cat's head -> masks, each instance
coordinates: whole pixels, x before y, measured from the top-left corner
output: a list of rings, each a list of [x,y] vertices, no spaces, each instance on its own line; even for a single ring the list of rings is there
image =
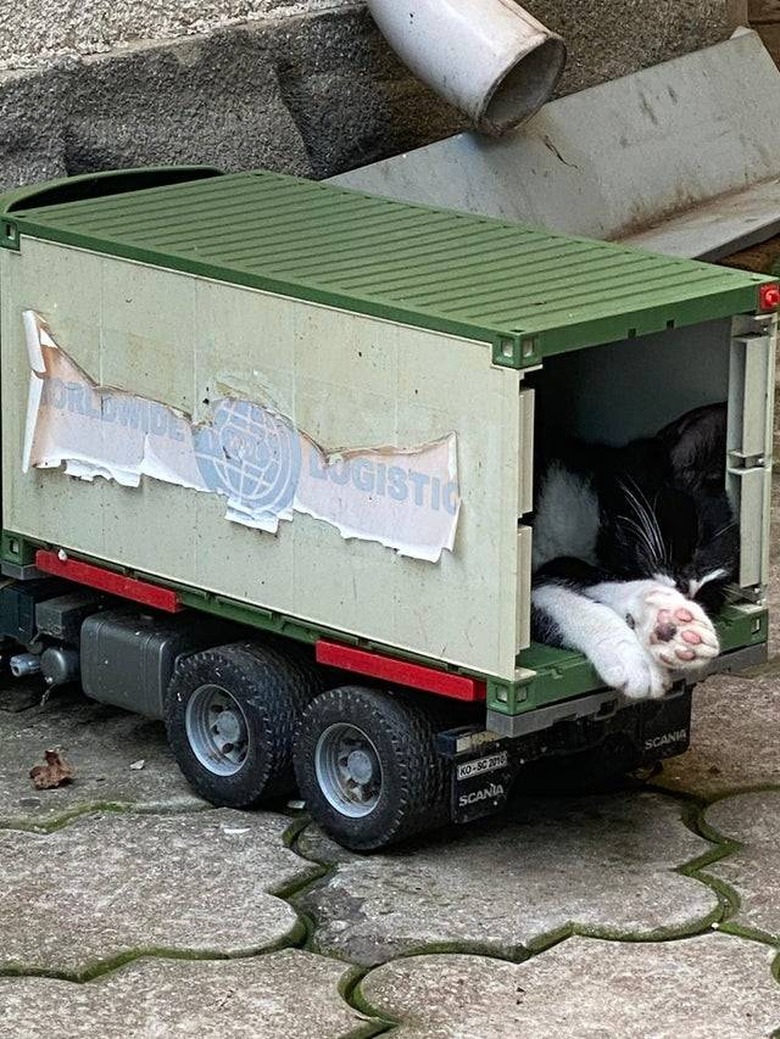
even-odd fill
[[[657,437],[667,452],[670,461],[675,486],[690,493],[720,494],[724,491],[725,478],[727,407],[724,402],[699,407],[686,413],[660,430]]]
[[[738,562],[739,542],[737,523],[726,492],[725,473],[727,446],[727,410],[725,402],[695,408],[663,428],[657,435],[669,458],[671,477],[666,504],[666,515],[660,518],[665,528],[670,531],[676,549],[672,552],[672,576],[681,591],[713,612],[723,605],[726,586],[733,577]]]
[[[655,437],[628,445],[624,450],[618,500],[612,503],[612,514],[602,544],[615,571],[631,577],[660,577],[672,581],[683,594],[700,602],[710,612],[716,612],[723,604],[726,587],[734,575],[738,559],[739,540],[735,519],[725,488],[726,442],[726,404],[714,404],[692,410],[661,429]]]

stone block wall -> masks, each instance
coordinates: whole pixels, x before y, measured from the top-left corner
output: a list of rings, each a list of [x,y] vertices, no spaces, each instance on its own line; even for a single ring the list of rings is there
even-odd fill
[[[0,187],[93,170],[152,164],[203,162],[232,170],[263,166],[318,178],[432,141],[462,128],[464,119],[418,83],[388,49],[360,0],[58,0],[28,0],[4,13],[4,32],[0,47]],[[533,0],[528,9],[566,38],[571,56],[560,90],[571,91],[724,39],[744,17],[743,0],[567,0]]]
[[[780,63],[780,0],[749,0],[749,15],[750,23],[760,34],[766,46],[774,56],[776,62]]]

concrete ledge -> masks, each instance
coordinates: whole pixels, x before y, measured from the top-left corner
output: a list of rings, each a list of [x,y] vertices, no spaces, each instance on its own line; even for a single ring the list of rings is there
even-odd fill
[[[744,18],[744,5],[734,0],[642,0],[629,4],[619,0],[574,0],[528,0],[527,5],[536,17],[563,36],[569,48],[569,62],[558,92],[563,94],[584,88],[713,44],[727,38]]]
[[[162,163],[205,162],[230,170],[264,167],[321,178],[425,144],[463,129],[465,120],[419,84],[390,52],[360,0],[211,0],[205,4],[90,0],[77,18],[52,19],[46,0],[34,0],[10,13],[0,50],[0,159],[0,187],[98,169]],[[735,24],[731,0],[666,0],[633,4],[539,0],[531,5],[534,14],[565,36],[571,53],[561,92],[569,92],[726,38]]]

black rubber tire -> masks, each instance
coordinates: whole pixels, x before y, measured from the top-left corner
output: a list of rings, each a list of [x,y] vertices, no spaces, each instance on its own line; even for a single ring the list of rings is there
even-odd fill
[[[165,702],[165,722],[168,740],[178,765],[193,789],[205,799],[218,806],[245,808],[282,796],[294,789],[292,755],[295,730],[307,703],[324,687],[315,667],[268,647],[244,642],[212,648],[186,657],[179,663],[169,684]],[[223,691],[238,706],[247,738],[246,756],[233,774],[220,774],[217,765],[226,759],[214,751],[215,766],[210,767],[201,759],[206,756],[202,745],[200,758],[195,750],[188,729],[188,704],[207,687],[215,687]]]
[[[447,774],[445,763],[436,752],[431,712],[397,692],[354,686],[345,686],[324,692],[311,701],[301,719],[295,744],[294,763],[299,789],[311,816],[329,836],[348,849],[364,852],[377,850],[449,821]],[[331,727],[346,724],[360,730],[373,744],[382,772],[376,804],[368,814],[355,818],[341,811],[323,791],[317,769],[317,748],[321,738]]]

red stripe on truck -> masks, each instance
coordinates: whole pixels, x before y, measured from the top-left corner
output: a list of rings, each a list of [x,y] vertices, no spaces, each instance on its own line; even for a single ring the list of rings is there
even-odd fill
[[[467,676],[449,673],[417,664],[321,639],[316,643],[315,652],[317,662],[375,678],[464,701],[484,701],[486,697],[486,686],[484,682]]]
[[[53,551],[37,550],[35,558],[35,567],[43,572],[57,576],[145,605],[170,613],[178,612],[183,608],[178,596],[174,591],[91,564],[69,558]]]

